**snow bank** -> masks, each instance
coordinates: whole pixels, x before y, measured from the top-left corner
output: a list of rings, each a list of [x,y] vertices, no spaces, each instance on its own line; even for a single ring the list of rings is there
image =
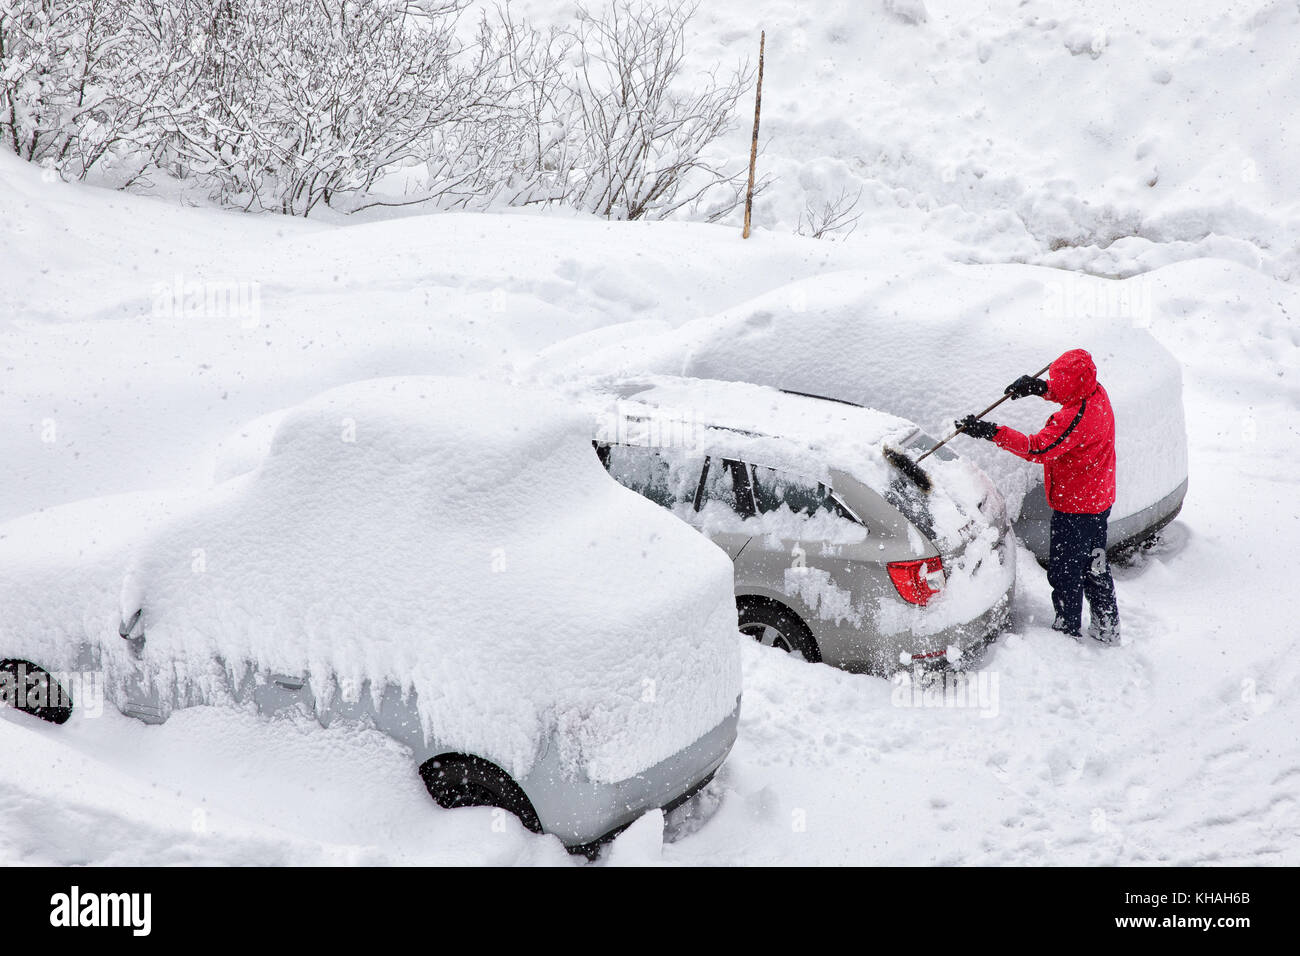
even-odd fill
[[[122,589],[126,604],[142,595],[147,641],[144,662],[150,679],[213,690],[213,660],[254,661],[271,672],[308,675],[317,697],[356,697],[366,681],[416,694],[426,733],[444,747],[485,755],[516,775],[525,774],[554,730],[566,767],[600,781],[623,779],[677,751],[723,719],[735,706],[739,682],[731,567],[724,554],[653,505],[610,481],[591,452],[588,422],[544,394],[447,379],[387,379],[336,389],[288,413],[275,435],[270,454],[256,471],[217,488],[210,503],[169,523],[140,548]],[[124,642],[100,631],[115,674],[130,666]]]
[[[1293,1],[1245,4],[1172,0],[1102,0],[1084,5],[1048,0],[989,0],[975,4],[902,2],[802,5],[777,0],[711,2],[698,16],[690,51],[692,66],[755,57],[760,26],[766,29],[761,169],[777,180],[754,204],[756,230],[808,232],[808,212],[845,195],[860,216],[847,245],[885,235],[904,242],[921,232],[962,262],[1032,262],[1122,278],[1180,259],[1214,256],[1247,263],[1281,279],[1300,278],[1300,207],[1291,177],[1300,133],[1284,120],[1300,107],[1300,63],[1293,54],[1300,13]],[[746,154],[750,129],[743,121],[722,146],[734,156]],[[554,20],[566,15],[542,0],[522,0],[534,15]]]
[[[791,236],[742,243],[733,229],[690,223],[622,223],[543,216],[452,214],[340,226],[179,206],[164,200],[46,179],[37,168],[0,151],[0,349],[8,358],[0,413],[0,520],[87,497],[211,482],[214,445],[228,443],[215,465],[223,477],[240,464],[226,439],[251,420],[350,381],[397,375],[511,374],[511,367],[575,335],[618,336],[618,324],[668,327],[837,264],[848,268],[855,255]],[[204,293],[201,308],[190,309],[186,288]]]
[[[213,482],[220,483],[251,472],[257,468],[268,455],[276,434],[288,410],[282,409],[258,417],[238,427],[218,442],[212,450],[213,464],[211,469]]]

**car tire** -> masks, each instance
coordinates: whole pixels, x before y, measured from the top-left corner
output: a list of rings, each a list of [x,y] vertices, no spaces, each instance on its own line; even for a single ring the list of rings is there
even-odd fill
[[[761,600],[743,600],[738,603],[739,630],[764,645],[778,647],[809,662],[820,662],[822,658],[815,640],[806,625],[793,611],[773,601]]]
[[[0,659],[0,700],[25,713],[54,724],[63,724],[72,716],[73,699],[62,686],[44,669],[29,661],[17,659]]]
[[[500,807],[516,815],[527,829],[538,834],[544,831],[529,798],[510,775],[492,762],[472,755],[446,754],[427,760],[418,770],[429,793],[440,806],[447,809],[478,806]]]

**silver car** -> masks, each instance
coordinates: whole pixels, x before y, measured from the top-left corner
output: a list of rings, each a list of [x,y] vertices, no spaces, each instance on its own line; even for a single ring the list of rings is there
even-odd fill
[[[886,463],[881,448],[931,444],[913,423],[862,406],[753,385],[663,376],[595,380],[585,383],[597,422],[594,447],[611,477],[699,529],[733,559],[740,630],[763,643],[848,670],[884,674],[917,665],[969,664],[1007,623],[1015,585],[1014,541],[1001,497],[983,472],[946,450],[925,464],[933,486],[928,493]]]

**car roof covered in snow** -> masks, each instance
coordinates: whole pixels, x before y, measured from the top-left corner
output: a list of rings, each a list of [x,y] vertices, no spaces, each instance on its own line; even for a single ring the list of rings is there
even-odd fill
[[[916,425],[896,416],[856,404],[747,383],[660,375],[597,378],[586,382],[597,440],[648,445],[677,445],[707,454],[720,455],[791,470],[824,480],[832,469],[845,472],[876,488],[895,477],[880,452],[884,443],[901,444],[918,430]]]

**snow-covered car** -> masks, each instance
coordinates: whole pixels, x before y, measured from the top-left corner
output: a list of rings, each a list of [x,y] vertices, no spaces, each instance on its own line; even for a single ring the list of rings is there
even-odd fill
[[[783,287],[733,309],[671,329],[653,330],[611,346],[603,342],[583,353],[574,342],[557,351],[566,375],[659,373],[749,382],[842,399],[889,411],[918,423],[930,437],[949,434],[954,419],[987,406],[1019,375],[1034,373],[1072,347],[1091,352],[1116,414],[1117,497],[1109,524],[1109,548],[1115,558],[1146,542],[1177,516],[1187,490],[1188,468],[1180,365],[1143,326],[1150,317],[1150,288],[1138,277],[1121,282],[1025,266],[926,266],[899,274],[835,273]],[[1042,488],[1042,467],[1006,454],[989,443],[958,438],[954,447],[992,477],[1006,500],[1018,536],[1041,561],[1046,561],[1050,515]],[[1036,432],[1055,408],[1035,398],[1002,404],[990,418],[1025,432]],[[916,442],[917,454],[935,443],[927,437]]]
[[[1006,625],[1015,585],[1015,557],[1005,505],[989,479],[975,466],[946,450],[927,463],[928,492],[886,460],[884,447],[906,448],[922,434],[914,423],[859,405],[748,384],[662,376],[593,379],[575,385],[576,400],[592,410],[596,453],[613,478],[697,528],[733,560],[740,630],[765,644],[853,671],[890,674],[903,667],[972,663]]]
[[[265,457],[253,470],[215,487],[135,545],[114,608],[91,613],[80,646],[35,627],[0,630],[0,658],[30,661],[48,669],[98,663],[104,670],[109,698],[126,714],[154,723],[195,704],[251,701],[264,715],[300,707],[326,725],[343,718],[368,722],[409,748],[431,794],[442,806],[500,805],[571,847],[589,846],[652,808],[674,806],[709,781],[734,742],[740,699],[740,654],[730,561],[678,521],[608,479],[591,451],[589,419],[548,393],[456,379],[378,379],[332,390],[284,414]]]

